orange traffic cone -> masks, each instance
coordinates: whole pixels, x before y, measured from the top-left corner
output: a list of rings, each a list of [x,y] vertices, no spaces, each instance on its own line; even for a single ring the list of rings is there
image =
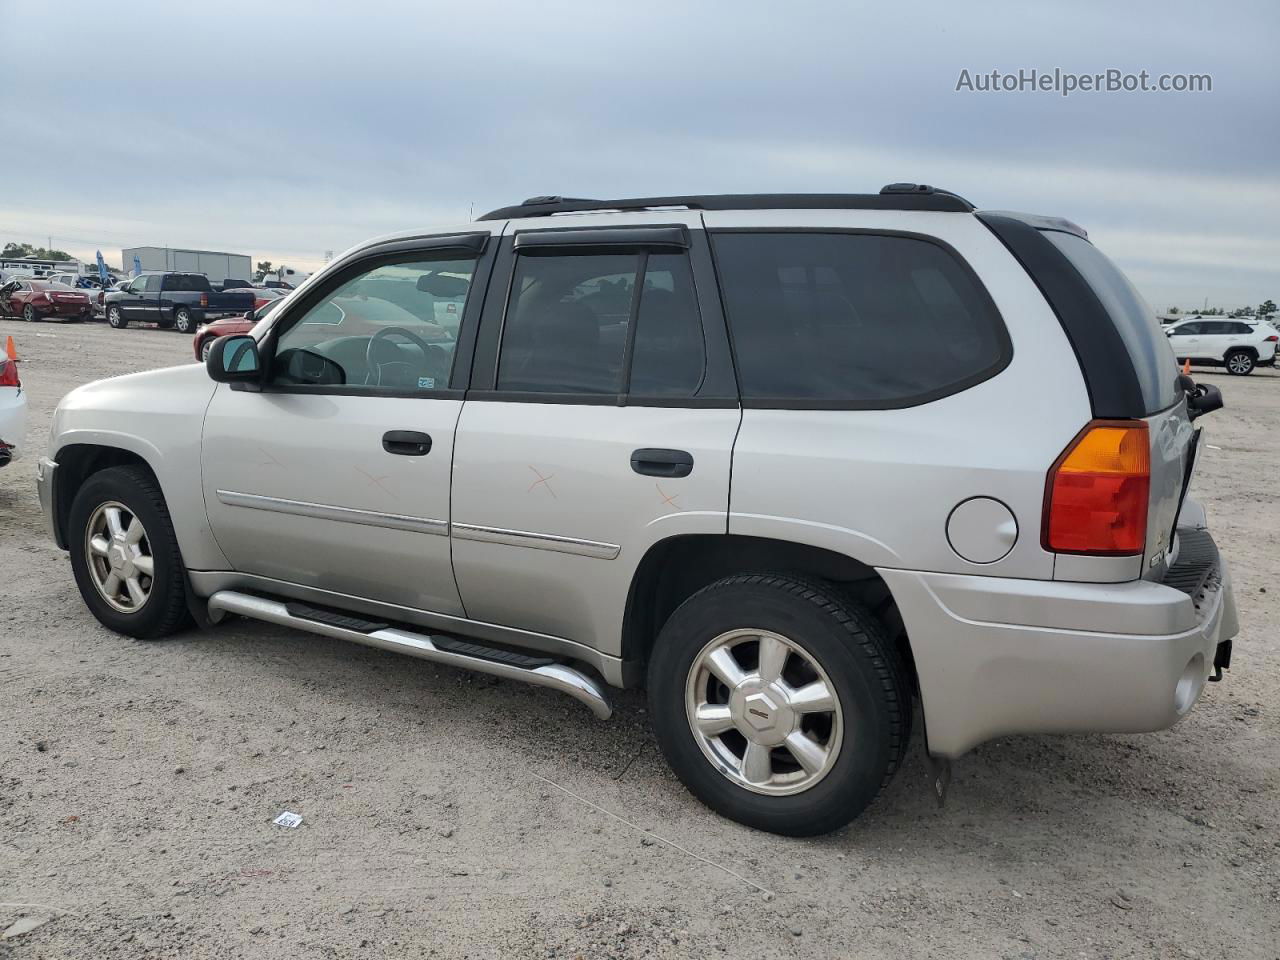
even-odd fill
[[[1181,373],[1189,375],[1191,372],[1191,367],[1190,358],[1185,358]],[[11,343],[12,338],[10,338]]]
[[[7,337],[6,346],[6,352],[9,358],[14,362],[18,362],[18,358],[14,341],[12,335]]]

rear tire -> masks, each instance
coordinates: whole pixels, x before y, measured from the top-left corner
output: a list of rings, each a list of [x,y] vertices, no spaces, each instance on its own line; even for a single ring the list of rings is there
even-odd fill
[[[867,610],[828,583],[779,574],[732,576],[714,583],[686,600],[662,627],[648,669],[649,697],[657,740],[672,769],[691,792],[719,814],[754,828],[791,836],[813,836],[847,825],[873,801],[898,768],[910,734],[911,700],[904,667],[890,638]],[[732,687],[721,675],[741,671]]]
[[[39,319],[39,315],[32,304],[25,304],[23,311],[23,317],[26,322],[34,322]]]
[[[1252,373],[1256,364],[1255,358],[1248,351],[1236,350],[1228,353],[1224,359],[1225,366],[1229,374],[1239,376],[1244,376]]]
[[[113,305],[107,308],[106,316],[108,324],[113,328],[120,329],[127,327],[128,321],[123,315],[121,307]]]
[[[173,321],[173,325],[178,332],[185,334],[194,334],[196,325],[190,311],[184,307],[180,307],[174,312]]]
[[[99,622],[113,631],[141,639],[155,639],[167,636],[191,624],[186,598],[186,573],[165,500],[151,472],[138,466],[119,466],[100,471],[85,481],[72,502],[68,524],[70,556],[74,576],[83,600]]]

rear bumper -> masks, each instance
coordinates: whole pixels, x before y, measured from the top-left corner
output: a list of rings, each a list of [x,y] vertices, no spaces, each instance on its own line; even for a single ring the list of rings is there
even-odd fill
[[[87,302],[77,303],[57,303],[40,308],[37,308],[39,313],[46,316],[54,315],[59,316],[80,316],[89,314],[93,306]]]
[[[1198,578],[1194,596],[1166,584],[1140,580],[1115,584],[1067,583],[882,570],[904,619],[919,678],[930,753],[953,758],[996,736],[1033,733],[1146,732],[1170,727],[1191,710],[1211,673],[1219,645],[1237,634],[1238,626],[1228,569],[1205,531],[1194,531],[1213,550],[1214,564],[1207,576]]]

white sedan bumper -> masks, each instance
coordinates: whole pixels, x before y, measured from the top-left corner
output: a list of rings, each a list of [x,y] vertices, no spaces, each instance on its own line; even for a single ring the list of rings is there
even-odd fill
[[[25,389],[19,387],[0,387],[0,467],[5,466],[19,456],[25,436],[27,420],[27,401]]]

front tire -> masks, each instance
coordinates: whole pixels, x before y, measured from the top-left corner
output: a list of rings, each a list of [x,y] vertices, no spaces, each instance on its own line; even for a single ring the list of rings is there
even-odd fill
[[[111,305],[107,310],[106,315],[108,323],[112,328],[118,329],[122,329],[126,327],[128,323],[127,319],[123,315],[121,308],[115,305]]]
[[[791,836],[813,836],[847,825],[873,801],[898,768],[911,732],[910,688],[894,644],[870,613],[831,584],[778,574],[732,576],[714,583],[684,602],[661,629],[648,670],[649,697],[658,742],[674,772],[692,793],[721,815],[758,829]]]
[[[1248,351],[1238,350],[1227,354],[1224,360],[1228,373],[1238,376],[1244,376],[1252,373],[1256,365],[1255,358]]]
[[[186,603],[186,574],[165,499],[150,472],[138,466],[111,467],[91,476],[79,490],[71,506],[68,526],[72,569],[83,600],[100,623],[114,631],[141,639],[155,639],[169,635],[190,624],[190,615]]]
[[[185,334],[190,334],[194,333],[196,325],[191,313],[186,307],[180,307],[175,311],[173,320],[175,329],[180,333]]]

